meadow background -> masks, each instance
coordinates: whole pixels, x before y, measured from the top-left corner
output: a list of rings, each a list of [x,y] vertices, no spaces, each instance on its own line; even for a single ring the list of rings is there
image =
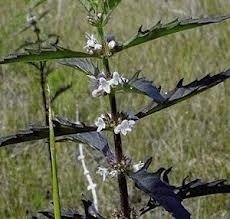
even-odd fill
[[[148,117],[139,122],[133,132],[123,139],[126,156],[131,156],[134,162],[142,161],[148,156],[153,156],[152,171],[162,166],[174,166],[171,176],[172,183],[179,184],[188,174],[193,178],[199,177],[205,180],[211,180],[225,178],[230,180],[230,131],[230,82],[227,81],[210,90],[179,104]],[[212,25],[187,31],[162,38],[115,55],[112,59],[112,70],[120,72],[129,77],[137,70],[142,69],[142,74],[152,80],[164,90],[172,89],[180,78],[185,78],[185,82],[200,78],[208,73],[217,73],[228,68],[230,63],[230,21],[220,24]],[[34,212],[48,207],[51,199],[51,184],[47,148],[45,141],[41,140],[0,148],[0,218],[26,218],[27,212]],[[222,0],[170,0],[166,1],[156,0],[124,0],[113,14],[112,20],[107,27],[107,32],[116,36],[116,41],[121,42],[127,39],[143,24],[145,28],[155,23],[159,20],[169,21],[177,17],[197,17],[209,15],[222,15],[230,12],[230,1]],[[19,130],[27,128],[31,124],[44,124],[44,113],[42,109],[41,91],[39,85],[39,74],[26,64],[0,65],[0,136],[12,134]],[[73,69],[61,66],[53,62],[56,70],[48,76],[52,93],[61,85],[73,81],[73,87],[63,95],[58,98],[54,105],[53,110],[56,115],[62,116],[74,121],[76,117],[76,109],[79,110],[81,120],[89,124],[94,122],[97,116],[109,109],[107,98],[99,99],[91,99],[88,79],[79,72]],[[53,9],[40,23],[43,34],[56,33],[60,35],[61,45],[77,50],[82,50],[85,43],[85,32],[94,33],[92,27],[86,23],[86,15],[78,0],[49,0],[35,11],[40,12],[47,8]],[[87,190],[87,185],[80,163],[77,159],[78,147],[77,143],[58,143],[58,163],[62,206],[81,209],[81,193]],[[0,0],[0,57],[14,51],[25,39],[33,36],[29,30],[19,35],[15,34],[26,24],[26,15],[29,6],[28,1],[18,0]],[[92,153],[90,148],[86,145],[85,153],[92,177],[98,183],[97,188],[99,199],[100,212],[109,218],[114,207],[118,207],[119,196],[115,179],[109,179],[103,183],[101,177],[95,173],[98,166],[103,166],[104,163],[99,154]],[[230,202],[229,195],[218,195],[196,199],[190,199],[183,203],[193,214],[193,218],[205,219],[230,218]],[[119,110],[139,109],[150,100],[138,95],[130,95],[123,97],[119,93],[118,98]],[[141,192],[137,192],[130,181],[129,190],[132,202],[140,206]],[[159,208],[151,214],[147,214],[144,218],[171,218]]]

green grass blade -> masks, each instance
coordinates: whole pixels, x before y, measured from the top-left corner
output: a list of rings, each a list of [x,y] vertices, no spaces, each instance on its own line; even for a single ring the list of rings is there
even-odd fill
[[[55,140],[54,133],[53,125],[52,120],[52,114],[50,106],[50,103],[49,106],[49,137],[50,141],[49,143],[51,154],[51,159],[52,175],[52,179],[53,195],[54,211],[55,219],[61,219],[61,209],[60,204],[59,189],[58,176],[57,171],[56,152]]]
[[[96,57],[95,55],[92,55],[85,53],[82,52],[69,50],[61,47],[57,47],[56,45],[56,47],[38,50],[28,50],[25,52],[12,54],[6,57],[0,58],[0,64],[14,63],[19,62],[30,62],[41,61],[57,59],[70,58],[79,57],[77,58]]]
[[[177,19],[173,21],[166,24],[162,24],[160,21],[154,26],[149,29],[145,30],[142,30],[142,26],[141,26],[136,34],[127,41],[120,47],[119,51],[131,47],[159,38],[167,35],[186,30],[206,25],[210,24],[219,23],[230,18],[230,14],[227,15],[214,17],[210,17],[194,19],[191,18],[182,20]]]

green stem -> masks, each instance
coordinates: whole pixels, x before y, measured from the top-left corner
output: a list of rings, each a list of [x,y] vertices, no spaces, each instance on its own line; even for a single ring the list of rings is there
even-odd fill
[[[52,121],[52,114],[50,104],[49,105],[49,137],[50,143],[49,141],[51,155],[51,159],[52,175],[52,179],[53,195],[54,211],[55,219],[61,219],[61,212],[59,192],[59,187],[57,170],[56,153],[55,139],[54,135],[54,131]]]

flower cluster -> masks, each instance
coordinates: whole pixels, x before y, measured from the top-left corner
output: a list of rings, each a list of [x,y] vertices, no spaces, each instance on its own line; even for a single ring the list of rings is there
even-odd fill
[[[128,120],[126,119],[124,120],[114,128],[114,133],[117,134],[121,133],[121,134],[125,135],[129,132],[131,132],[133,127],[134,127],[135,123],[135,121],[133,120]],[[107,114],[107,118],[106,116],[102,114],[100,117],[99,116],[95,122],[95,124],[98,128],[97,127],[97,132],[99,132],[106,128],[106,123],[109,123],[111,118],[111,115]]]
[[[105,181],[107,176],[114,177],[116,177],[118,172],[119,171],[115,170],[109,171],[109,169],[102,167],[98,167],[98,169],[96,173],[102,176],[103,181]]]
[[[86,35],[86,40],[87,38],[86,46],[84,48],[86,49],[87,53],[92,54],[94,54],[95,50],[96,52],[101,51],[102,47],[101,43],[100,45],[99,43],[95,37],[93,36],[95,35],[89,35],[87,32]]]
[[[98,169],[96,173],[102,176],[102,180],[105,181],[107,177],[116,177],[119,171],[120,170],[114,169],[113,170],[103,167],[98,167]],[[143,167],[144,163],[140,161],[138,162],[140,163],[135,164],[132,166],[134,171],[135,171],[135,172],[139,170]]]
[[[103,128],[104,130],[106,126],[105,119],[106,119],[104,115],[103,114],[99,117],[98,118],[95,122],[95,124],[98,128],[97,127],[97,132],[99,132],[103,130]]]
[[[113,74],[112,79],[108,80],[104,77],[104,73],[100,74],[103,76],[98,78],[100,79],[93,78],[97,81],[98,87],[94,90],[92,92],[92,96],[95,97],[103,95],[105,93],[109,94],[111,91],[111,87],[116,87],[114,86],[122,85],[125,81],[126,83],[127,79],[121,76],[120,76],[118,72],[113,72]]]
[[[127,119],[124,120],[114,128],[114,133],[116,134],[123,133],[121,134],[125,135],[129,132],[131,132],[133,127],[134,127],[135,123],[135,121],[133,120],[125,120]]]
[[[90,36],[87,32],[86,34],[86,40],[87,38],[86,45],[85,47],[84,45],[84,49],[86,49],[87,53],[92,54],[100,52],[102,50],[102,46],[94,36],[93,34],[91,35]],[[111,50],[115,48],[117,44],[115,40],[114,39],[110,39],[112,40],[107,41],[107,46],[109,50]]]

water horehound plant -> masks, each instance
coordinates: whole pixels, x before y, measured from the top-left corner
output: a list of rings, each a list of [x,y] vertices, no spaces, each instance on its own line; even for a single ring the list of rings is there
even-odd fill
[[[105,177],[109,174],[117,176],[120,198],[120,208],[114,218],[137,218],[149,211],[157,207],[162,207],[171,214],[174,218],[181,219],[191,218],[191,214],[182,203],[184,199],[219,193],[230,193],[230,185],[226,184],[224,180],[218,180],[210,182],[204,182],[199,179],[189,181],[186,177],[179,186],[172,185],[168,176],[172,168],[161,168],[154,172],[147,171],[152,159],[148,158],[145,162],[138,165],[133,166],[131,158],[127,157],[124,152],[124,148],[122,144],[121,135],[127,135],[141,119],[151,115],[156,112],[171,106],[210,88],[222,82],[230,77],[230,70],[226,70],[214,75],[207,75],[199,80],[195,80],[185,85],[181,79],[173,90],[167,92],[163,92],[150,81],[140,76],[140,72],[135,73],[133,77],[129,78],[119,72],[112,70],[110,63],[110,57],[129,48],[136,46],[173,33],[209,24],[221,22],[230,18],[230,15],[194,19],[190,18],[181,20],[177,19],[165,24],[160,22],[145,31],[141,26],[136,33],[124,43],[120,43],[117,38],[106,34],[105,28],[110,18],[113,11],[119,4],[122,0],[82,0],[81,2],[88,14],[87,18],[89,22],[97,31],[97,37],[89,33],[86,34],[86,42],[83,52],[70,50],[59,46],[58,44],[52,44],[47,47],[40,47],[36,49],[27,48],[24,52],[10,55],[0,59],[0,63],[4,64],[18,62],[41,62],[54,59],[61,59],[58,63],[78,69],[88,76],[89,81],[93,84],[92,94],[92,98],[108,98],[110,105],[110,112],[105,112],[98,116],[94,125],[88,126],[83,123],[76,124],[65,119],[56,118],[49,122],[50,127],[46,126],[39,127],[34,126],[23,132],[13,135],[0,138],[0,146],[4,146],[27,141],[48,138],[50,137],[50,141],[55,148],[53,136],[68,140],[82,142],[89,145],[103,154],[108,163],[109,169],[101,168],[100,173]],[[55,213],[44,211],[39,213],[49,218],[60,218],[60,214],[62,218],[103,218],[94,207],[92,203],[84,197],[82,200],[85,208],[85,215],[73,210],[60,211],[59,215],[59,199],[57,186],[58,182],[55,178],[56,173],[52,173],[55,187],[53,190]],[[133,92],[148,96],[151,100],[149,104],[137,112],[119,112],[117,106],[116,95],[117,91],[126,93]],[[145,193],[149,196],[149,201],[142,209],[138,210],[130,203],[127,182],[129,179],[134,181],[136,187]],[[114,153],[111,148],[103,132],[112,132],[114,140]],[[100,69],[95,63],[94,59],[101,61]],[[55,165],[55,152],[52,157]],[[54,167],[53,171],[57,172]]]

